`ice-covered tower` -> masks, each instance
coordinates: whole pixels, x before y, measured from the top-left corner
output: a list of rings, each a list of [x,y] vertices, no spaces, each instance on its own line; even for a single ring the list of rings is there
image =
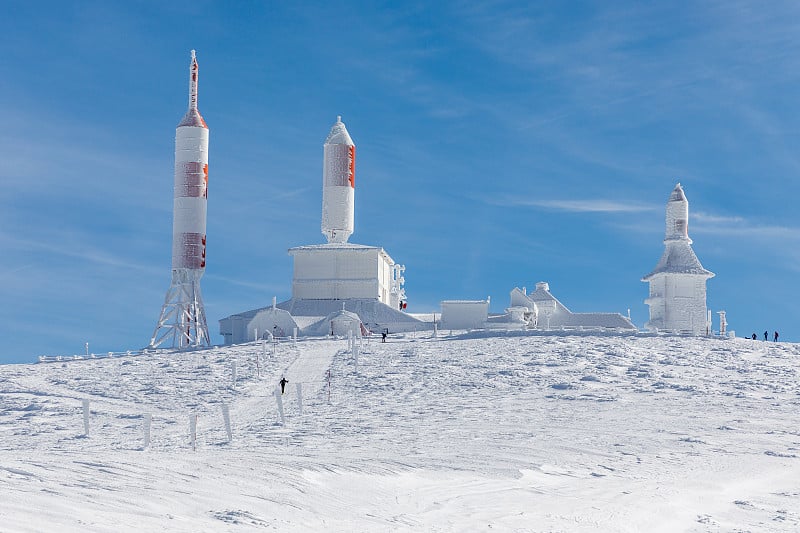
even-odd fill
[[[354,229],[355,146],[340,116],[329,132],[324,144],[323,169],[323,194],[321,227],[322,233],[326,236],[328,243],[346,243]]]
[[[710,332],[706,303],[706,281],[715,274],[704,269],[691,247],[692,241],[688,235],[688,201],[679,182],[669,197],[666,208],[665,250],[659,262],[653,271],[641,279],[650,283],[649,297],[644,301],[650,307],[650,319],[645,325],[647,329],[686,332],[696,335],[703,335]]]
[[[206,263],[206,225],[208,178],[208,152],[209,130],[197,107],[198,81],[198,62],[192,49],[190,68],[189,107],[176,129],[175,148],[172,265],[172,280],[163,305],[160,317],[149,345],[154,348],[168,342],[174,348],[183,348],[209,345],[209,337],[200,287],[200,280],[204,272]]]

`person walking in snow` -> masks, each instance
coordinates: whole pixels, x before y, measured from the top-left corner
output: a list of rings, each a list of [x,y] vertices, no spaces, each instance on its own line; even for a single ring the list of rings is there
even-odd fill
[[[777,331],[775,331],[774,334],[774,342],[777,342],[779,337],[779,335]]]
[[[279,383],[280,383],[281,389],[281,393],[284,394],[285,390],[285,386],[288,381],[285,377],[282,377],[282,378]]]
[[[768,331],[765,331],[764,334],[764,340],[767,341],[768,339]]]

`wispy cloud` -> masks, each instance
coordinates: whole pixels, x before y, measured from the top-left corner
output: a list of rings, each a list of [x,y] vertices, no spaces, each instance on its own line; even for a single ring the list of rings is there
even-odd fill
[[[251,282],[215,274],[206,274],[205,278],[222,282],[233,285],[251,289],[255,289],[262,292],[267,293],[271,292],[278,293],[282,292],[286,290],[286,284],[278,282],[276,283],[263,283]]]
[[[8,233],[0,232],[0,241],[6,249],[13,249],[26,254],[43,254],[83,260],[84,262],[106,267],[129,269],[156,275],[160,271],[156,266],[131,260],[131,257],[115,255],[106,250],[101,249],[82,241],[88,237],[76,232],[72,233],[63,231],[54,233],[49,239],[22,238]],[[20,267],[16,270],[24,270],[24,267]]]
[[[763,224],[756,221],[737,216],[722,216],[700,212],[691,214],[690,225],[690,233],[727,236],[726,235],[766,240],[781,239],[800,239],[800,227],[796,227],[781,225]]]
[[[609,200],[598,199],[586,200],[533,200],[507,197],[498,199],[490,200],[493,205],[499,205],[513,207],[529,207],[577,213],[623,213],[653,211],[658,208],[654,206],[636,203],[628,203]]]
[[[744,218],[739,216],[724,216],[711,214],[703,212],[692,212],[690,217],[701,224],[713,225],[718,224],[745,224],[746,222]]]

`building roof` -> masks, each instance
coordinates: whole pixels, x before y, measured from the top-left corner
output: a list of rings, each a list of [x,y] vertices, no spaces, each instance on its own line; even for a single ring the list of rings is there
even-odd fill
[[[354,250],[381,250],[381,247],[364,245],[349,243],[324,243],[326,244],[306,245],[294,247],[289,249],[289,252],[300,250],[337,250],[341,249]]]
[[[573,313],[550,293],[548,282],[537,282],[535,291],[527,294],[516,288],[512,292],[512,306],[522,298],[526,298],[535,304],[539,312],[539,323],[548,323],[548,312],[550,317],[549,325],[553,327],[617,328],[630,329],[636,329],[635,325],[626,317],[618,313],[607,313],[603,312],[593,313]]]
[[[636,328],[628,318],[619,313],[609,313],[601,312],[599,313],[571,313],[563,319],[562,325],[567,326],[593,328],[597,327],[612,328],[634,329]]]
[[[701,264],[688,242],[684,241],[671,241],[666,244],[665,250],[659,262],[656,266],[654,270],[642,278],[642,281],[647,281],[656,276],[662,274],[682,274],[704,276],[708,278],[712,277],[716,274],[705,269]]]
[[[562,312],[571,313],[571,311],[549,292],[549,284],[545,282],[538,282],[536,285],[536,290],[526,295],[528,299],[534,302],[540,307],[547,307],[543,304],[546,302],[550,303],[556,309],[560,309]]]

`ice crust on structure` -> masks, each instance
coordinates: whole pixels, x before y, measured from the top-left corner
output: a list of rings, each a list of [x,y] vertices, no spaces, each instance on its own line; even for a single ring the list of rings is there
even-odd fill
[[[682,274],[705,275],[711,278],[714,274],[704,268],[688,243],[685,243],[681,246],[667,246],[660,260],[654,270],[643,278],[647,280],[658,274]]]
[[[321,230],[329,243],[346,243],[354,229],[354,198],[355,176],[355,146],[341,118],[337,116],[337,121],[332,127],[325,141],[323,151],[323,198],[322,207]]]
[[[332,126],[331,130],[325,140],[325,144],[332,144],[355,145],[347,130],[344,123],[341,120],[339,116],[337,122]]]
[[[157,347],[163,344],[178,348],[210,344],[200,286],[200,280],[206,267],[206,231],[208,184],[208,154],[209,130],[197,107],[199,67],[193,50],[191,54],[189,94],[189,108],[176,129],[173,202],[172,281],[166,295],[159,319],[150,342],[150,347]]]
[[[661,330],[682,332],[701,335],[710,333],[710,324],[708,323],[706,301],[706,280],[715,275],[703,267],[691,247],[692,242],[688,234],[688,200],[679,182],[672,192],[666,205],[664,251],[654,270],[642,278],[642,282],[649,282],[650,286],[649,296],[644,302],[650,306],[650,320],[644,325],[651,330]]]

